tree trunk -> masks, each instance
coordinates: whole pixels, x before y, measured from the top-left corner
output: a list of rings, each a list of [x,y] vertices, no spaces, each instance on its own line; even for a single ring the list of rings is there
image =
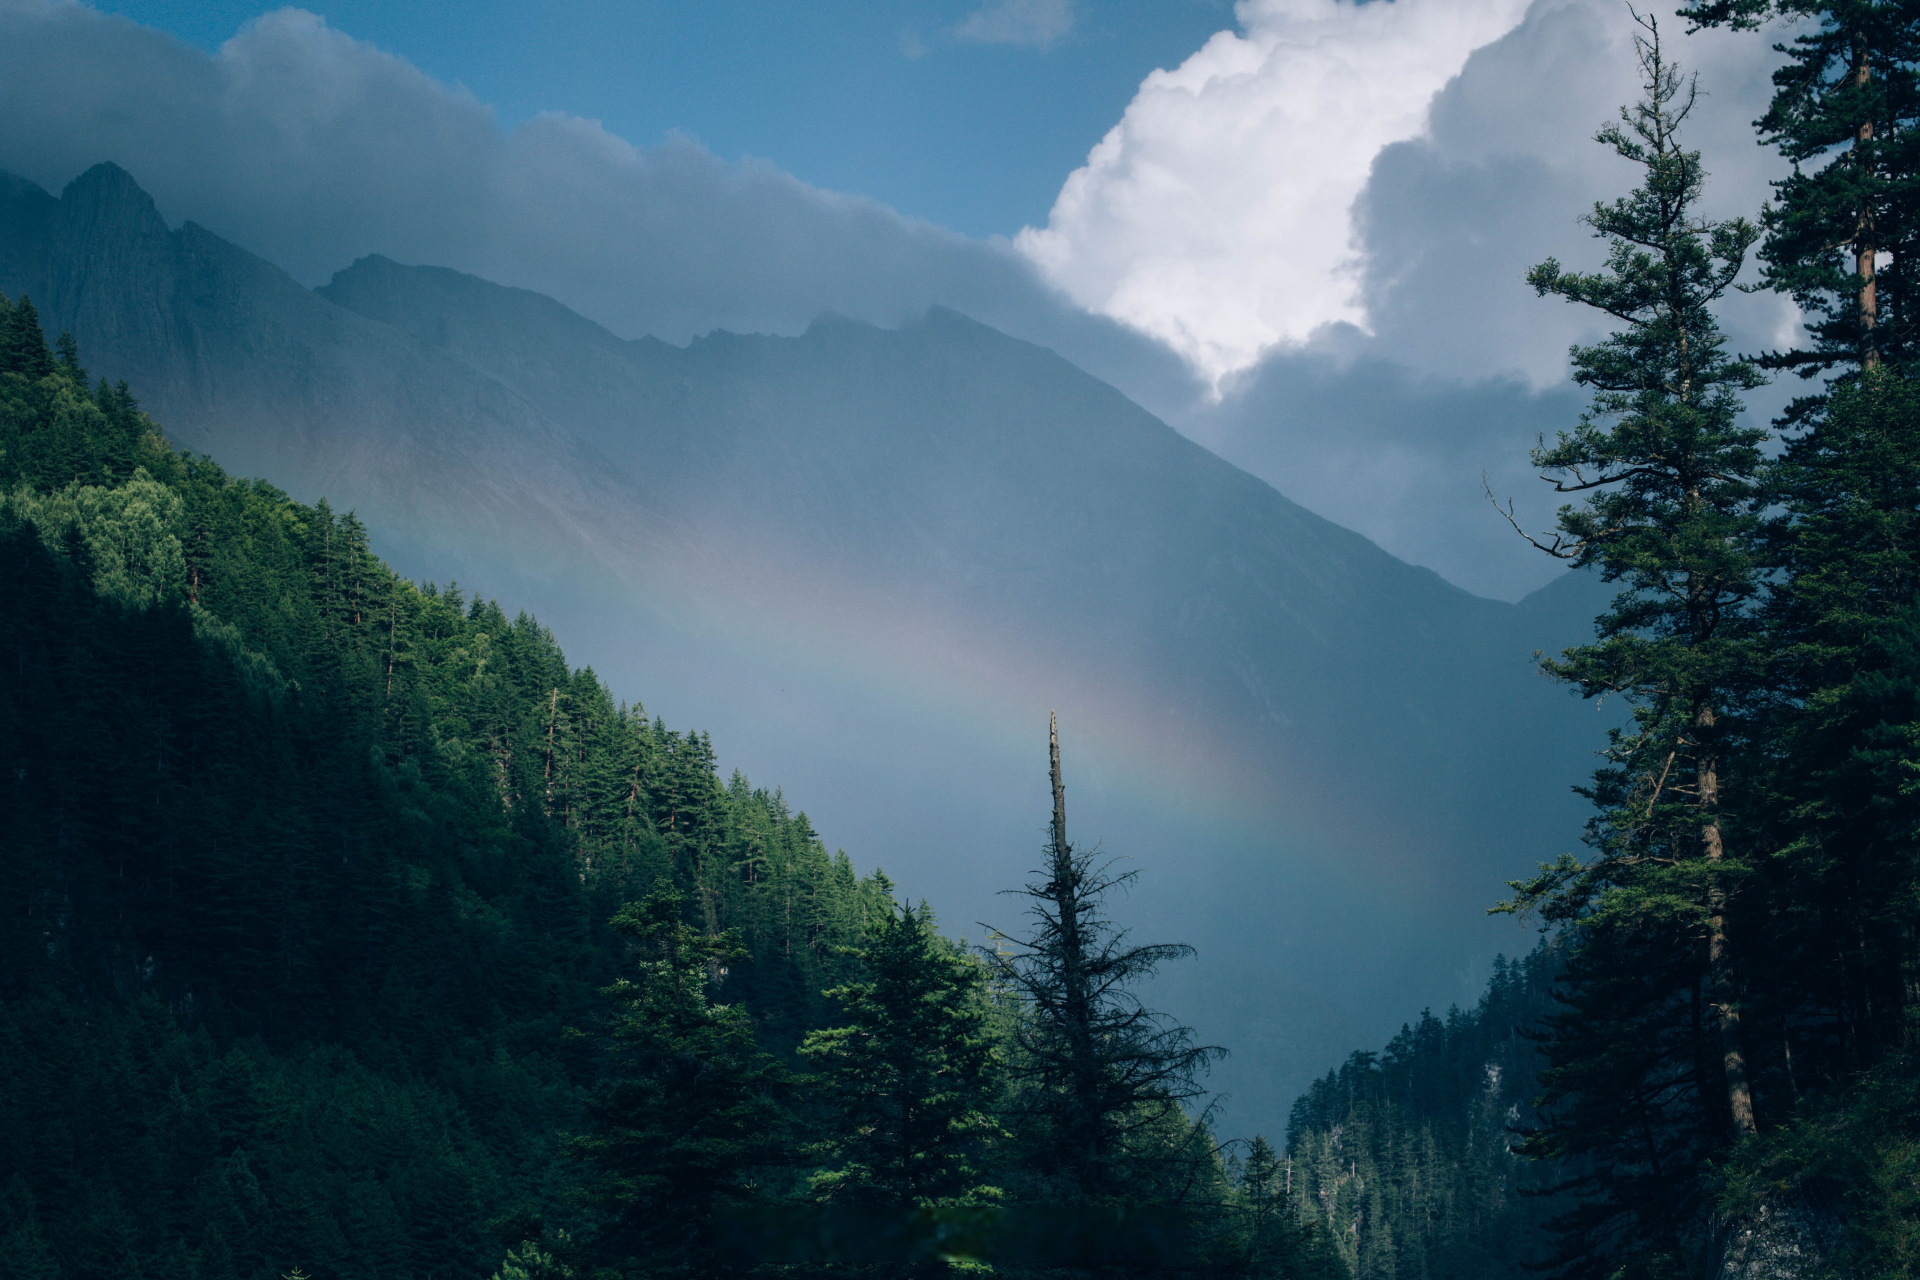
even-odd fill
[[[1050,712],[1049,746],[1050,758],[1050,776],[1053,799],[1053,813],[1052,826],[1054,846],[1054,857],[1058,859],[1065,856],[1067,848],[1065,833],[1064,793],[1060,763],[1057,732],[1057,717]]]
[[[1903,1010],[1909,1010],[1920,1006],[1920,957],[1916,957],[1916,936],[1913,924],[1910,920],[1901,925],[1900,963]],[[1910,1044],[1913,1037],[1909,1019],[1902,1017],[1900,1021],[1902,1044]]]
[[[1857,301],[1862,350],[1861,361],[1864,370],[1879,367],[1880,355],[1877,345],[1877,247],[1872,205],[1866,204],[1858,210],[1855,243],[1856,269],[1860,283]],[[1848,82],[1852,87],[1865,87],[1871,76],[1865,39],[1857,37],[1853,47],[1854,65]],[[1857,125],[1854,150],[1858,162],[1864,162],[1864,150],[1873,138],[1873,124],[1870,118]]]
[[[1717,761],[1709,745],[1700,762],[1698,801],[1707,818],[1701,832],[1705,853],[1710,866],[1707,898],[1709,933],[1709,979],[1721,1046],[1729,1109],[1736,1134],[1743,1136],[1757,1131],[1742,1037],[1736,984],[1726,924],[1727,894],[1716,873],[1724,860],[1724,847],[1718,813]],[[1694,722],[1704,744],[1711,737],[1715,719],[1712,707],[1702,707]]]
[[[550,714],[543,772],[545,799],[542,815],[550,817],[552,792],[553,752],[553,743],[557,717],[557,685],[552,691],[550,697]]]
[[[395,650],[394,650],[397,625],[397,594],[390,599],[390,626],[384,701],[390,701],[393,677]]]

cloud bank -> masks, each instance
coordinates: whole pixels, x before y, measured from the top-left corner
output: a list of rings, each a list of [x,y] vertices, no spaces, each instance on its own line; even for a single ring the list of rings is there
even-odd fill
[[[1591,139],[1594,132],[1641,92],[1627,13],[1619,0],[1536,0],[1517,29],[1470,55],[1458,76],[1433,99],[1428,126],[1419,136],[1381,149],[1352,215],[1363,250],[1361,286],[1378,349],[1423,372],[1444,376],[1515,374],[1540,387],[1557,385],[1565,375],[1567,346],[1602,332],[1589,310],[1537,299],[1522,282],[1526,269],[1548,256],[1597,267],[1603,248],[1576,219],[1596,201],[1622,195],[1640,180],[1640,171]],[[1679,20],[1668,18],[1664,29],[1668,55],[1697,76],[1703,95],[1682,139],[1701,151],[1709,174],[1701,210],[1709,216],[1753,215],[1786,166],[1774,151],[1758,146],[1751,124],[1770,98],[1775,34],[1707,32],[1684,37]],[[1775,344],[1795,313],[1778,295],[1731,295],[1722,319],[1747,347]]]
[[[1526,269],[1550,255],[1582,268],[1598,265],[1604,249],[1576,219],[1596,201],[1626,193],[1640,175],[1591,136],[1639,93],[1628,14],[1616,0],[1536,0],[1513,29],[1472,52],[1432,98],[1416,133],[1378,148],[1349,206],[1321,205],[1308,243],[1350,245],[1341,263],[1328,254],[1289,259],[1287,271],[1323,270],[1314,297],[1343,299],[1350,312],[1323,312],[1301,340],[1282,342],[1223,383],[1223,399],[1173,410],[1181,429],[1296,499],[1474,591],[1508,598],[1551,579],[1559,567],[1518,540],[1485,500],[1482,473],[1534,529],[1549,524],[1558,501],[1526,463],[1534,438],[1572,425],[1584,400],[1567,382],[1567,348],[1605,331],[1592,311],[1537,297],[1524,284]],[[1777,33],[1684,35],[1670,19],[1668,53],[1698,75],[1703,97],[1685,138],[1703,153],[1709,174],[1704,210],[1713,217],[1755,212],[1785,164],[1756,142],[1750,124],[1768,101]],[[1735,348],[1750,351],[1789,343],[1798,314],[1782,297],[1767,295],[1732,295],[1721,311]],[[1228,283],[1250,297],[1279,296],[1255,256],[1246,281]],[[1795,386],[1775,386],[1750,397],[1752,416],[1764,421]],[[1228,131],[1263,127],[1251,104],[1245,118],[1220,125]]]
[[[315,284],[364,253],[446,266],[549,294],[621,334],[682,339],[717,328],[793,334],[828,310],[888,326],[938,303],[1057,350],[1300,503],[1473,590],[1512,598],[1556,572],[1494,517],[1479,488],[1483,468],[1534,524],[1550,519],[1552,503],[1524,463],[1534,436],[1569,424],[1580,401],[1565,388],[1565,347],[1599,332],[1582,311],[1532,297],[1521,277],[1546,254],[1589,265],[1600,251],[1574,219],[1595,200],[1627,190],[1635,174],[1589,138],[1636,91],[1624,10],[1613,0],[1456,0],[1248,0],[1240,32],[1222,32],[1176,70],[1149,75],[1127,115],[1065,186],[1052,223],[1014,243],[973,241],[855,196],[818,190],[764,163],[726,164],[688,140],[637,148],[592,121],[551,113],[506,131],[486,105],[298,9],[263,16],[212,54],[75,3],[0,0],[0,166],[55,189],[100,159],[126,166],[172,220],[192,219]],[[1674,33],[1674,51],[1707,91],[1690,136],[1706,152],[1712,212],[1753,211],[1779,165],[1748,127],[1769,94],[1769,36]],[[1727,312],[1736,347],[1778,346],[1794,315],[1777,297],[1735,298]],[[1071,298],[1054,288],[1028,252],[1070,274]],[[1193,373],[1198,352],[1219,379],[1217,402]]]
[[[1513,286],[1528,265],[1583,238],[1571,219],[1597,197],[1621,191],[1631,174],[1589,141],[1596,127],[1638,92],[1627,13],[1613,0],[1242,0],[1236,10],[1243,32],[1222,31],[1178,68],[1148,75],[1123,118],[1064,183],[1046,227],[1021,230],[1015,242],[1073,300],[1167,342],[1218,388],[1268,355],[1368,337],[1419,371],[1466,377],[1519,374],[1538,387],[1561,379],[1566,345],[1587,330],[1576,320],[1544,323]],[[1674,54],[1700,72],[1708,92],[1691,139],[1711,156],[1720,208],[1752,211],[1779,166],[1756,147],[1748,125],[1767,95],[1768,40],[1719,32],[1682,38],[1677,20],[1668,22]],[[1768,324],[1776,329],[1786,312],[1770,300]]]
[[[91,164],[110,158],[129,170],[172,220],[194,220],[315,285],[365,253],[446,266],[549,294],[620,333],[680,340],[718,328],[795,334],[826,310],[888,326],[942,303],[1021,335],[1039,335],[1078,361],[1142,369],[1178,388],[1187,376],[1152,343],[1065,304],[1015,252],[902,217],[870,199],[819,190],[763,163],[726,164],[689,140],[638,148],[591,121],[549,112],[504,131],[488,106],[298,9],[282,9],[250,23],[211,56],[159,32],[70,3],[0,0],[0,166],[56,190]]]
[[[1235,10],[1245,33],[1220,32],[1177,69],[1150,74],[1120,121],[1065,184],[1044,229],[1025,228],[1015,242],[1081,305],[1126,322],[1174,347],[1213,382],[1249,366],[1276,343],[1300,344],[1328,323],[1367,324],[1367,309],[1358,293],[1348,215],[1381,149],[1424,130],[1429,102],[1474,50],[1510,30],[1525,11],[1527,0],[1412,0],[1359,4],[1346,0],[1242,0]]]

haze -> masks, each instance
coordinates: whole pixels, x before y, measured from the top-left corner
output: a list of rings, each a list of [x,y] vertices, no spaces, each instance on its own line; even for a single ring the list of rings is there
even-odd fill
[[[1036,855],[1047,805],[1041,750],[1046,711],[1062,711],[1075,831],[1141,863],[1133,923],[1195,943],[1201,961],[1166,981],[1166,998],[1239,1054],[1222,1076],[1249,1120],[1272,1127],[1303,1080],[1433,1004],[1473,998],[1495,950],[1525,951],[1532,937],[1476,918],[1502,880],[1576,843],[1582,809],[1565,789],[1586,768],[1605,721],[1526,673],[1531,651],[1574,641],[1599,596],[1518,541],[1486,504],[1481,476],[1537,528],[1554,506],[1525,464],[1529,445],[1577,416],[1564,350],[1594,330],[1521,284],[1531,262],[1590,254],[1577,214],[1624,188],[1622,167],[1586,139],[1634,92],[1625,12],[1610,0],[1249,0],[1232,9],[1040,0],[787,9],[588,7],[460,18],[408,3],[329,10],[0,0],[0,162],[23,220],[12,275],[76,332],[98,371],[131,377],[157,418],[187,442],[304,497],[357,505],[402,573],[465,583],[538,612],[570,654],[675,724],[711,730],[723,765],[779,787],[864,869],[878,864],[973,937]],[[374,415],[378,388],[405,388],[444,417],[349,429],[330,447],[248,435],[230,408],[247,384],[212,343],[200,370],[165,362],[183,333],[216,332],[212,310],[176,300],[147,330],[89,333],[77,210],[108,210],[85,233],[158,282],[184,222],[291,275],[292,293],[214,253],[254,306],[361,379],[345,406]],[[1212,509],[1154,514],[1155,544],[1112,553],[1123,584],[1061,613],[1073,636],[1048,636],[1045,586],[1100,565],[1101,547],[1069,548],[1016,582],[1013,534],[1029,502],[1148,504],[1152,487],[1126,478],[1136,448],[1178,461]],[[1710,32],[1680,46],[1709,96],[1692,136],[1709,158],[1708,213],[1756,209],[1777,161],[1751,142],[1774,58],[1765,39]],[[1037,469],[1008,480],[1015,403],[954,418],[938,456],[910,451],[862,487],[822,461],[873,456],[901,423],[941,417],[885,372],[915,359],[981,400],[1016,366],[1053,408],[1019,429]],[[1165,633],[1112,621],[1152,563],[1176,582],[1225,556],[1312,585],[1257,608],[1222,587],[1220,612]],[[512,507],[454,501],[455,474],[534,455],[554,476],[516,475]],[[1400,629],[1444,634],[1472,680],[1427,703],[1394,697],[1451,677],[1415,666]],[[1792,308],[1759,294],[1728,309],[1737,348],[1778,347],[1795,332]],[[945,525],[864,497],[906,475],[953,508]],[[479,435],[461,435],[460,397],[483,382],[518,397]],[[262,424],[321,423],[314,403],[253,387]],[[733,453],[672,473],[664,440],[726,438]],[[670,378],[697,391],[635,427],[635,405]],[[1467,695],[1480,690],[1530,725],[1516,746]],[[1161,430],[1149,414],[1278,492],[1271,495]],[[572,383],[531,368],[548,369],[604,349]],[[735,438],[747,402],[766,437]]]

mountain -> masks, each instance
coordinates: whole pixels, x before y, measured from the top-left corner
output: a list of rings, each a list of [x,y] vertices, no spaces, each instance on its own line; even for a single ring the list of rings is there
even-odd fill
[[[1574,641],[1600,606],[1594,583],[1566,579],[1517,606],[1477,598],[1314,515],[1193,443],[1058,355],[942,310],[888,330],[825,316],[798,338],[713,333],[684,347],[616,336],[549,298],[441,269],[363,258],[316,291],[192,223],[172,229],[127,172],[101,164],[55,196],[15,179],[0,189],[0,292],[32,295],[50,332],[71,329],[94,372],[129,380],[175,439],[304,497],[359,511],[402,572],[469,581],[560,626],[618,691],[647,685],[649,705],[711,727],[750,772],[819,798],[814,823],[959,923],[1011,923],[995,894],[1032,866],[1047,808],[1037,748],[1049,709],[1063,717],[1073,833],[1134,859],[1143,876],[1126,918],[1144,934],[1186,936],[1202,958],[1163,984],[1165,1000],[1238,1053],[1222,1076],[1249,1120],[1275,1131],[1294,1090],[1352,1043],[1378,1038],[1415,1006],[1475,996],[1498,940],[1477,917],[1506,879],[1573,844],[1582,809],[1566,788],[1588,769],[1600,718],[1534,673],[1531,653]]]
[[[648,972],[615,914],[639,898],[723,928],[742,945],[718,976],[728,1005],[748,1010],[760,1044],[780,1053],[835,1016],[822,990],[860,976],[853,952],[894,912],[886,882],[834,857],[784,797],[715,775],[711,743],[616,699],[528,614],[510,619],[488,600],[409,584],[372,556],[359,522],[176,452],[118,390],[80,385],[10,305],[0,301],[0,549],[13,587],[0,632],[0,1080],[0,1139],[9,1157],[0,1215],[8,1273],[56,1280],[120,1273],[211,1280],[488,1276],[529,1235],[555,1246],[593,1222],[568,1136],[587,1130],[621,1063],[604,1036],[617,989]],[[766,1154],[811,1168],[811,1142]]]

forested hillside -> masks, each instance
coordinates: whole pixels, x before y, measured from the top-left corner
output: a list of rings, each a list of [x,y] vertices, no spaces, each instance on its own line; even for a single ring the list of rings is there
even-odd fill
[[[750,947],[725,981],[772,1045],[791,1048],[826,1012],[822,991],[848,970],[841,951],[891,906],[884,878],[860,878],[779,795],[715,776],[710,744],[616,703],[591,671],[573,670],[547,631],[456,588],[415,587],[369,555],[360,523],[171,449],[121,386],[89,388],[70,345],[56,362],[27,303],[7,309],[0,371],[0,529],[13,603],[0,612],[0,750],[6,758],[0,941],[0,1144],[9,1154],[0,1228],[16,1275],[276,1275],[298,1263],[312,1275],[484,1275],[532,1217],[567,1213],[558,1134],[579,1124],[594,1051],[569,1029],[592,1030],[625,951],[608,918],[664,875],[707,929],[737,928]]]
[[[1294,1092],[1349,1048],[1397,1026],[1402,1001],[1443,1003],[1455,994],[1447,974],[1495,947],[1477,915],[1485,889],[1577,838],[1582,810],[1573,795],[1602,717],[1537,677],[1529,655],[1577,641],[1605,599],[1574,574],[1523,606],[1477,598],[1294,504],[1059,356],[946,310],[906,317],[892,330],[825,316],[798,336],[713,332],[681,346],[609,331],[551,298],[441,268],[363,257],[316,290],[200,225],[172,225],[145,189],[141,156],[106,155],[58,192],[0,178],[0,290],[35,299],[51,334],[70,328],[96,371],[127,378],[176,440],[310,503],[324,495],[375,526],[375,545],[409,576],[473,581],[536,612],[608,681],[675,719],[695,716],[756,773],[777,776],[850,849],[884,849],[887,868],[958,921],[997,920],[996,891],[1022,873],[1035,826],[1007,797],[1032,776],[1026,745],[1038,714],[1058,709],[1078,751],[1076,814],[1163,866],[1196,865],[1131,908],[1151,928],[1206,941],[1169,1000],[1198,1025],[1238,1028],[1235,1058],[1219,1067],[1233,1116],[1278,1131]],[[1393,947],[1360,964],[1333,958],[1386,916]],[[1235,909],[1251,892],[1277,916]]]
[[[1222,1134],[1207,1074],[1228,1050],[1147,1003],[1145,982],[1194,948],[1134,937],[1113,910],[1140,874],[1126,850],[1070,841],[1058,735],[1049,737],[1051,821],[1006,925],[969,949],[875,869],[862,878],[779,793],[718,776],[711,742],[622,704],[533,620],[455,586],[415,585],[372,554],[360,519],[228,473],[166,440],[123,382],[90,381],[71,335],[50,344],[25,296],[0,308],[0,946],[0,1280],[865,1278],[962,1272],[1072,1280],[1123,1273],[1285,1280],[1799,1280],[1920,1273],[1920,284],[1920,0],[1827,8],[1716,0],[1685,11],[1699,25],[1796,24],[1761,137],[1798,165],[1757,221],[1701,216],[1707,174],[1681,138],[1704,101],[1654,16],[1634,12],[1644,91],[1597,138],[1639,183],[1585,216],[1605,255],[1591,272],[1541,261],[1530,287],[1605,315],[1613,330],[1569,354],[1590,409],[1531,455],[1565,502],[1552,529],[1515,531],[1612,591],[1588,638],[1539,664],[1572,693],[1619,708],[1586,786],[1585,852],[1547,860],[1488,909],[1536,923],[1546,936],[1525,960],[1500,962],[1475,1008],[1422,1016],[1314,1082],[1293,1106],[1283,1145]],[[828,324],[794,342],[739,339],[634,351],[482,281],[371,263],[332,292],[418,329],[407,352],[474,394],[480,444],[505,450],[550,364],[501,401],[464,359],[519,332],[502,323],[432,334],[449,301],[479,299],[584,342],[584,359],[724,365],[728,379],[653,389],[689,483],[678,500],[740,514],[809,450],[778,426],[811,418],[863,462],[897,447],[914,466],[852,472],[848,490],[900,499],[890,525],[806,491],[758,530],[791,551],[803,526],[850,556],[961,547],[929,531],[951,519],[1012,576],[925,575],[987,601],[1069,583],[1113,650],[1161,659],[1210,698],[1259,704],[1257,732],[1205,736],[1222,758],[1324,716],[1402,772],[1448,745],[1448,770],[1393,798],[1429,861],[1358,865],[1373,909],[1337,958],[1389,968],[1402,899],[1460,870],[1443,852],[1463,830],[1504,859],[1518,815],[1554,812],[1479,732],[1561,742],[1510,682],[1497,615],[1322,529],[1041,353],[946,315],[893,335]],[[1133,441],[1102,483],[1124,496],[1186,471],[1244,506],[1114,501],[1074,531],[1087,555],[1033,563],[1015,554],[1072,541],[890,486],[981,426],[963,413],[919,438],[832,409],[985,386],[1010,402],[1114,408],[1070,423],[1083,442]],[[380,328],[129,202],[125,174],[92,173],[168,254],[285,303],[310,351],[380,352],[387,390],[414,384]],[[1808,320],[1799,345],[1758,356],[1731,351],[1716,314],[1753,259]],[[1220,921],[1278,954],[1286,921],[1247,879]],[[1300,645],[1284,698],[1229,661],[1286,634]],[[1794,372],[1808,392],[1770,427],[1745,416],[1748,394]],[[1069,467],[982,470],[984,492],[1048,495]],[[1442,692],[1415,702],[1382,677],[1371,709],[1343,698],[1346,663]],[[568,540],[562,492],[501,480]],[[1039,437],[993,412],[995,466]],[[747,384],[799,417],[774,420],[722,401]],[[1422,601],[1421,621],[1355,644],[1341,639]],[[281,348],[245,374],[263,396],[296,360]],[[106,279],[89,281],[84,315],[116,315]],[[1505,816],[1464,784],[1498,776]],[[354,436],[277,445],[351,454]],[[1157,589],[1135,572],[1179,550]],[[1189,670],[1197,633],[1227,648]]]
[[[1426,1277],[1435,1280],[1516,1280],[1536,1272],[1548,1253],[1541,1225],[1568,1205],[1550,1195],[1565,1171],[1530,1161],[1513,1149],[1516,1134],[1539,1122],[1533,1107],[1543,1063],[1535,1040],[1542,1020],[1553,1008],[1552,989],[1561,963],[1557,950],[1544,944],[1523,960],[1497,958],[1489,985],[1474,1009],[1451,1008],[1444,1020],[1427,1010],[1379,1052],[1357,1052],[1300,1096],[1289,1120],[1284,1166],[1298,1215],[1323,1223],[1356,1280]]]
[[[0,614],[0,750],[6,751],[0,987],[0,1274],[49,1280],[97,1277],[560,1277],[758,1271],[818,1275],[993,1257],[1015,1272],[1103,1265],[1330,1278],[1345,1274],[1325,1231],[1290,1214],[1267,1182],[1235,1176],[1203,1118],[1201,1075],[1219,1051],[1140,1003],[1133,987],[1188,947],[1130,944],[1101,904],[1131,879],[1067,842],[1057,750],[1052,834],[1028,896],[1031,927],[976,955],[938,934],[928,907],[897,904],[884,875],[858,876],[779,795],[716,777],[710,743],[616,703],[591,671],[572,669],[548,632],[476,595],[405,582],[371,554],[356,517],[305,505],[168,445],[124,385],[89,384],[70,337],[50,350],[30,301],[0,306],[0,534],[14,605]]]

